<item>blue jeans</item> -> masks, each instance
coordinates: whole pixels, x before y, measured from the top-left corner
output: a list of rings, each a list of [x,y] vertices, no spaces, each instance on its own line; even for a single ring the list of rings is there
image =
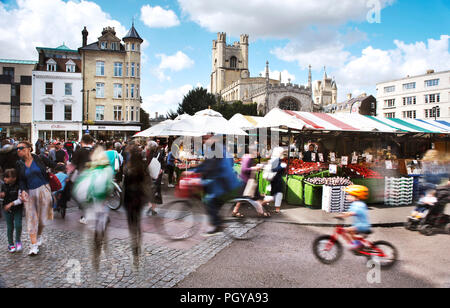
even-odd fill
[[[7,233],[8,241],[9,245],[14,245],[13,237],[14,233],[14,228],[16,232],[15,241],[16,243],[21,242],[22,224],[22,206],[18,207],[20,208],[15,209],[11,209],[10,212],[4,211],[6,224],[7,224]]]

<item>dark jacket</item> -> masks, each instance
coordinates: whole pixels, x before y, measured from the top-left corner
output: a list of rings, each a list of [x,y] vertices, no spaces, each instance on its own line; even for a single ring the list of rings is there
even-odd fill
[[[47,171],[47,167],[51,168],[55,168],[57,164],[44,156],[38,156],[34,154],[32,154],[33,159],[41,171],[42,174],[47,182],[49,182],[49,177]],[[28,181],[25,175],[26,168],[25,164],[23,160],[19,160],[17,163],[18,178],[19,188],[23,191],[28,190]]]
[[[17,182],[16,184],[12,184],[10,185],[6,184],[2,184],[1,191],[5,193],[5,196],[3,202],[3,207],[7,206],[6,205],[19,199],[19,186]],[[23,206],[23,204],[12,207],[15,209],[21,209]]]
[[[4,171],[8,169],[16,169],[17,167],[16,163],[20,160],[17,153],[17,148],[13,146],[9,146],[0,150],[0,166],[2,169]]]

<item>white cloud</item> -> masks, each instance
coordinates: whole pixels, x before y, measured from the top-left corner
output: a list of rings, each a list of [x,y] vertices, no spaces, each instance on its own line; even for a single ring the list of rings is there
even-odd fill
[[[408,44],[398,40],[394,41],[396,48],[387,50],[379,49],[369,46],[362,51],[360,56],[351,57],[344,65],[333,72],[336,78],[340,100],[344,99],[347,93],[359,93],[363,92],[370,93],[376,96],[375,88],[377,83],[410,76],[425,74],[428,69],[433,69],[436,71],[448,70],[450,61],[449,44],[450,35],[441,35],[438,40],[428,38],[427,42],[417,42]]]
[[[222,0],[178,0],[180,6],[184,15],[201,26],[212,32],[226,32],[235,37],[242,33],[248,33],[251,37],[280,38],[288,38],[297,37],[298,33],[312,26],[337,26],[345,24],[349,21],[366,21],[368,14],[373,8],[372,1],[364,0],[342,0],[338,1],[332,0],[299,0],[252,0],[248,1],[236,0],[228,0],[224,6]],[[380,0],[380,9],[392,4],[394,0]]]
[[[141,9],[141,21],[149,27],[154,28],[165,28],[177,26],[180,24],[179,20],[176,14],[171,10],[166,10],[159,6],[152,7],[149,5],[144,5]]]
[[[178,88],[170,89],[161,94],[155,94],[144,97],[142,106],[147,112],[151,114],[151,117],[154,117],[155,112],[165,115],[169,110],[176,111],[179,103],[181,103],[183,99],[186,94],[193,89],[192,85],[187,84]]]
[[[90,1],[70,1],[66,2],[61,0],[17,0],[17,8],[11,9],[0,1],[0,43],[1,49],[0,54],[0,58],[37,59],[37,53],[34,47],[55,47],[59,46],[64,42],[69,48],[76,49],[82,46],[82,37],[81,32],[86,25],[89,32],[88,42],[92,43],[100,36],[103,28],[107,26],[115,27],[119,39],[126,34],[127,29],[115,20],[98,5]]]
[[[170,81],[170,77],[166,75],[166,70],[169,70],[173,72],[177,72],[186,69],[191,68],[195,62],[184,53],[181,51],[179,51],[173,55],[159,54],[155,56],[161,60],[161,61],[158,67],[154,72],[154,73],[159,79],[161,81],[167,80]]]

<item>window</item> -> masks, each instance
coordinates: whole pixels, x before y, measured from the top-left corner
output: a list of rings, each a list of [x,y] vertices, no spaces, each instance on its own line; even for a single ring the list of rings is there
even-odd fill
[[[20,123],[20,107],[18,106],[11,106],[11,123]]]
[[[17,91],[20,86],[18,87],[17,85],[13,84],[11,86],[11,97],[16,97],[18,93],[18,91]]]
[[[395,107],[395,99],[389,99],[384,101],[385,104],[385,108],[394,107]]]
[[[140,64],[137,64],[137,76],[139,79],[140,75]]]
[[[71,96],[72,94],[72,83],[65,83],[65,95],[67,96]]]
[[[122,106],[114,106],[114,121],[122,121]]]
[[[129,77],[129,63],[126,63],[126,76]]]
[[[54,120],[53,119],[53,105],[45,105],[45,120],[50,121]]]
[[[104,67],[105,62],[101,61],[97,61],[96,64],[96,76],[105,76],[105,72]]]
[[[116,42],[112,42],[111,45],[111,50],[119,50],[118,47],[118,43]]]
[[[11,77],[11,82],[14,82],[14,77],[15,71],[14,67],[3,67],[3,75],[6,75]]]
[[[435,79],[431,80],[426,80],[425,83],[425,87],[427,87],[438,86],[439,84],[439,79]]]
[[[440,102],[440,93],[436,93],[438,94],[433,94],[425,95],[425,103],[436,103]]]
[[[415,89],[416,87],[416,83],[414,82],[411,83],[403,84],[403,88],[404,90]]]
[[[128,121],[129,115],[128,117],[129,113],[129,106],[126,106],[126,107],[125,121]]]
[[[104,50],[105,49],[107,49],[108,43],[105,41],[104,41],[100,43],[100,48]]]
[[[130,97],[129,96],[129,86],[130,85],[126,84],[126,98]]]
[[[115,62],[117,63],[114,63],[114,76],[117,77],[122,77],[122,70],[123,64],[119,62]]]
[[[64,120],[67,121],[72,121],[72,105],[65,105],[64,108]]]
[[[46,82],[45,85],[45,94],[48,95],[53,95],[53,83],[49,82]]]
[[[425,118],[436,118],[434,117],[439,118],[440,116],[440,108],[433,108],[429,109],[425,109]]]
[[[51,71],[55,72],[56,70],[56,66],[57,66],[56,62],[52,59],[50,59],[46,62],[47,66],[47,71]]]
[[[96,86],[96,97],[99,98],[104,98],[104,88],[105,84],[103,83],[97,83]]]
[[[136,107],[136,121],[139,122],[140,114],[140,108],[138,107]]]
[[[416,98],[415,96],[413,97],[403,97],[403,105],[409,105],[416,104]]]
[[[131,77],[135,77],[135,63],[133,63],[135,62],[131,63]]]
[[[66,66],[66,72],[75,73],[76,71],[76,65],[72,63],[67,63]]]
[[[416,116],[416,111],[414,110],[410,111],[403,111],[403,118],[414,118],[415,120]]]
[[[386,118],[395,118],[395,112],[391,113],[385,113],[384,116]]]
[[[104,119],[104,108],[106,107],[102,106],[96,106],[96,121],[103,121]]]
[[[237,68],[237,58],[234,56],[233,55],[230,59],[230,67],[233,68]]]
[[[134,106],[130,107],[130,111],[131,109],[130,114],[130,121],[134,121],[134,107],[132,107]]]
[[[121,99],[123,97],[122,94],[122,84],[114,84],[114,98],[119,99]]]
[[[131,45],[131,50],[134,51],[135,51],[135,45],[133,42]]]
[[[384,90],[385,93],[395,92],[395,86],[387,86],[389,87],[385,87]]]
[[[135,85],[133,84],[131,84],[131,91],[130,96],[131,98],[135,98],[134,93],[135,95]]]

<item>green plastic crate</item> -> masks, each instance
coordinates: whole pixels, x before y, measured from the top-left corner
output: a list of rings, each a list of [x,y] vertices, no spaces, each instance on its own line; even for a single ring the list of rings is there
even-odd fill
[[[304,189],[304,182],[303,184],[304,177],[302,176],[290,175],[292,176],[289,176],[287,193],[286,200],[288,204],[295,205],[303,205],[304,203],[303,197],[304,195],[303,191]]]
[[[362,185],[368,187],[369,191],[369,197],[366,201],[367,204],[371,204],[382,203],[384,202],[385,186],[385,180],[383,179],[375,179],[369,178],[367,179],[351,179],[352,182],[356,185]]]
[[[307,207],[316,208],[321,208],[322,204],[323,185],[316,185],[305,182],[304,185],[304,202]]]

